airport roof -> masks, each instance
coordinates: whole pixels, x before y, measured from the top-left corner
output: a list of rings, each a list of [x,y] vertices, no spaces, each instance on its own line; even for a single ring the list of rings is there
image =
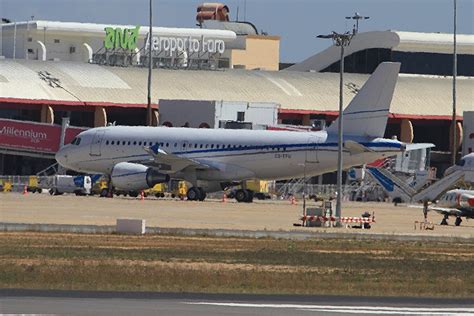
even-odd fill
[[[356,52],[374,48],[382,48],[405,52],[420,52],[433,53],[452,54],[453,50],[453,35],[444,33],[401,32],[399,31],[373,31],[359,33],[353,37],[349,46],[345,48],[345,56],[348,56]],[[340,60],[340,48],[333,45],[300,62],[285,69],[291,71],[320,71],[324,69],[335,62]],[[470,34],[457,34],[457,54],[463,54],[474,55],[474,35]]]
[[[1,24],[0,27],[4,32],[13,30],[16,26],[19,30],[28,27],[29,31],[36,30],[43,32],[45,29],[49,33],[53,32],[60,33],[66,33],[78,35],[82,35],[86,34],[90,36],[93,35],[103,37],[104,35],[104,30],[106,27],[121,28],[135,28],[135,25],[122,25],[102,24],[90,23],[70,22],[52,21],[37,20],[33,21]],[[186,28],[166,27],[153,27],[153,33],[162,36],[193,36],[198,37],[202,36],[211,37],[217,39],[221,39],[225,41],[232,41],[236,39],[236,34],[232,30],[218,29]],[[149,26],[141,26],[139,32],[139,36],[145,36],[148,34]]]
[[[339,75],[335,73],[325,73],[278,71],[273,72],[240,70],[210,71],[157,69],[153,71],[152,90],[152,100],[167,99],[243,101],[250,102],[274,102],[281,105],[281,112],[290,113],[336,113],[338,106]],[[147,69],[132,67],[113,67],[74,62],[42,61],[2,59],[0,63],[0,103],[51,104],[102,106],[145,107],[147,101]],[[452,79],[448,77],[409,75],[402,74],[399,78],[390,111],[393,117],[430,118],[446,119],[450,117],[452,109]],[[457,109],[460,116],[463,111],[474,110],[474,78],[459,77],[457,81]],[[345,105],[351,100],[358,88],[362,86],[369,75],[355,74],[345,74]]]

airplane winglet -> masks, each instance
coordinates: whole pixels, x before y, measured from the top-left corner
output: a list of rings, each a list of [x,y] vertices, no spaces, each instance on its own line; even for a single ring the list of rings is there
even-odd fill
[[[159,151],[159,147],[160,147],[158,143],[155,143],[155,144],[149,147],[148,148],[156,155]]]

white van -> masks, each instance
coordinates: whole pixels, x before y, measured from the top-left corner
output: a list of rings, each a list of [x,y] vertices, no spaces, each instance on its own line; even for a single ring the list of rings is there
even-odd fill
[[[52,195],[59,195],[65,193],[74,193],[77,195],[86,195],[91,193],[92,185],[91,176],[81,176],[59,175],[54,176],[42,178],[39,182],[39,186],[45,189],[49,189],[49,193]]]

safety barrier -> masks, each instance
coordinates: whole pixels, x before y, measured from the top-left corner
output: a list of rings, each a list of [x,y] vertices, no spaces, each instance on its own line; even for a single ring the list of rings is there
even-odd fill
[[[345,224],[346,228],[350,228],[352,226],[348,225],[354,223],[360,224],[360,228],[364,229],[366,228],[370,228],[370,224],[375,223],[375,217],[374,215],[367,217],[346,217],[324,216],[319,216],[315,215],[313,216],[302,216],[300,219],[303,227],[310,226],[321,226],[319,225],[308,225],[308,224],[316,222],[324,223],[328,224],[332,226],[337,223]]]

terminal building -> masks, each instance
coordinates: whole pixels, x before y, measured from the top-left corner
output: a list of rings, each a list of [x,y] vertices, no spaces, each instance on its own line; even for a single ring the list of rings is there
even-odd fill
[[[1,24],[0,75],[0,119],[36,122],[53,125],[60,124],[63,117],[69,117],[71,125],[89,128],[114,123],[118,125],[144,125],[147,103],[147,52],[151,47],[153,58],[152,101],[154,125],[183,126],[181,121],[161,120],[160,104],[190,104],[186,127],[215,127],[217,122],[207,121],[204,115],[191,115],[205,110],[200,105],[218,102],[233,109],[242,108],[243,103],[257,112],[257,104],[266,104],[272,108],[268,113],[276,113],[275,124],[303,125],[309,126],[316,122],[330,123],[337,117],[339,80],[338,69],[339,49],[333,46],[283,70],[279,70],[279,37],[259,33],[252,23],[228,21],[228,8],[220,7],[198,11],[199,28],[189,29],[153,27],[152,39],[148,40],[148,27],[45,21]],[[390,112],[386,137],[396,137],[407,142],[432,142],[436,144],[434,160],[441,165],[448,161],[452,104],[452,50],[452,35],[385,31],[357,33],[346,51],[344,98],[346,106],[381,61],[400,61],[402,65]],[[457,126],[458,140],[462,138],[463,112],[474,110],[474,35],[458,35]],[[0,138],[0,174],[32,173],[48,164],[52,160],[32,158],[34,149],[13,149],[3,146]],[[225,119],[238,121],[245,120],[242,110],[228,110]],[[25,160],[30,169],[25,171]]]

